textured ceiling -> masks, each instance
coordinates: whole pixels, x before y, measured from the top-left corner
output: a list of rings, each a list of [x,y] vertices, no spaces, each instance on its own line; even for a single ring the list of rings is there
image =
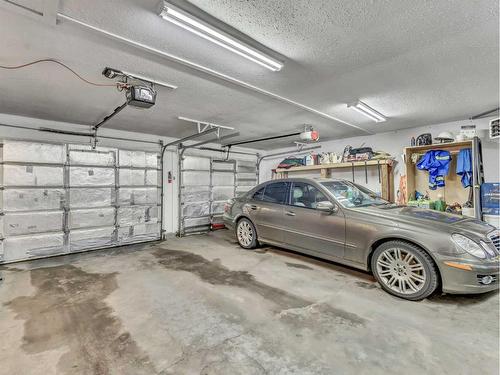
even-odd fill
[[[282,0],[193,0],[184,7],[196,6],[201,17],[212,16],[231,27],[228,31],[243,34],[272,50],[285,65],[281,72],[272,72],[229,52],[161,19],[155,12],[158,0],[61,0],[58,11],[93,25],[175,55],[333,116],[373,133],[462,119],[497,106],[499,101],[499,40],[498,1],[479,0],[435,1],[396,0],[392,1]],[[315,125],[324,140],[366,134],[360,130],[196,71],[63,21],[52,27],[34,17],[26,17],[5,4],[0,9],[0,65],[14,65],[40,58],[52,57],[61,60],[89,79],[105,83],[100,71],[106,66],[143,74],[180,86],[176,91],[159,88],[157,105],[147,110],[127,108],[105,126],[112,128],[176,137],[190,135],[194,126],[177,120],[178,115],[235,127],[244,139],[296,131],[305,123]],[[56,65],[44,64],[15,71],[0,70],[0,112],[85,124],[96,123],[124,100],[123,94],[112,88],[100,88],[87,85]],[[386,123],[375,123],[346,108],[346,104],[360,99],[390,118]],[[287,146],[294,138],[252,145],[267,149]],[[43,1],[15,1],[40,11]]]

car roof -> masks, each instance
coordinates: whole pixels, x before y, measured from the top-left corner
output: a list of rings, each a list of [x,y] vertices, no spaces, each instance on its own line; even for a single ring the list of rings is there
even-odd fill
[[[277,182],[319,182],[317,183],[332,181],[348,181],[344,179],[334,178],[310,177],[289,177],[291,178],[286,178],[270,180],[263,183],[265,184]]]

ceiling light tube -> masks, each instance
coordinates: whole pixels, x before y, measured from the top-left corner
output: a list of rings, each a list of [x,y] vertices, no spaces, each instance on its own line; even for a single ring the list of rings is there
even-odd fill
[[[273,71],[279,71],[283,67],[283,63],[251,47],[220,31],[167,2],[160,3],[160,10],[159,14],[162,18],[187,30],[199,36],[233,52]]]
[[[383,122],[387,120],[387,118],[383,115],[377,111],[360,101],[359,101],[354,104],[348,105],[348,108],[350,108],[364,115],[372,120],[376,122]]]

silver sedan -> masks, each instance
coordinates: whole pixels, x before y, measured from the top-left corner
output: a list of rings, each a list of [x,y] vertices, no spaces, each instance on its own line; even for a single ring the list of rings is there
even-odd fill
[[[410,300],[419,300],[427,297],[439,289],[448,293],[480,293],[498,289],[500,242],[499,231],[487,223],[469,218],[435,211],[392,204],[378,197],[372,192],[349,181],[332,179],[292,178],[281,180],[273,180],[259,185],[241,197],[231,199],[225,206],[224,222],[227,227],[235,229],[237,239],[241,247],[251,249],[262,243],[271,244],[372,272],[382,287],[391,294]]]

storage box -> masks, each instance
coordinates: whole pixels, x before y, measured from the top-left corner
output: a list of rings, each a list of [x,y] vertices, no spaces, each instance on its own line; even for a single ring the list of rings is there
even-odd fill
[[[481,202],[483,214],[492,215],[500,215],[500,183],[483,183],[481,186]]]

